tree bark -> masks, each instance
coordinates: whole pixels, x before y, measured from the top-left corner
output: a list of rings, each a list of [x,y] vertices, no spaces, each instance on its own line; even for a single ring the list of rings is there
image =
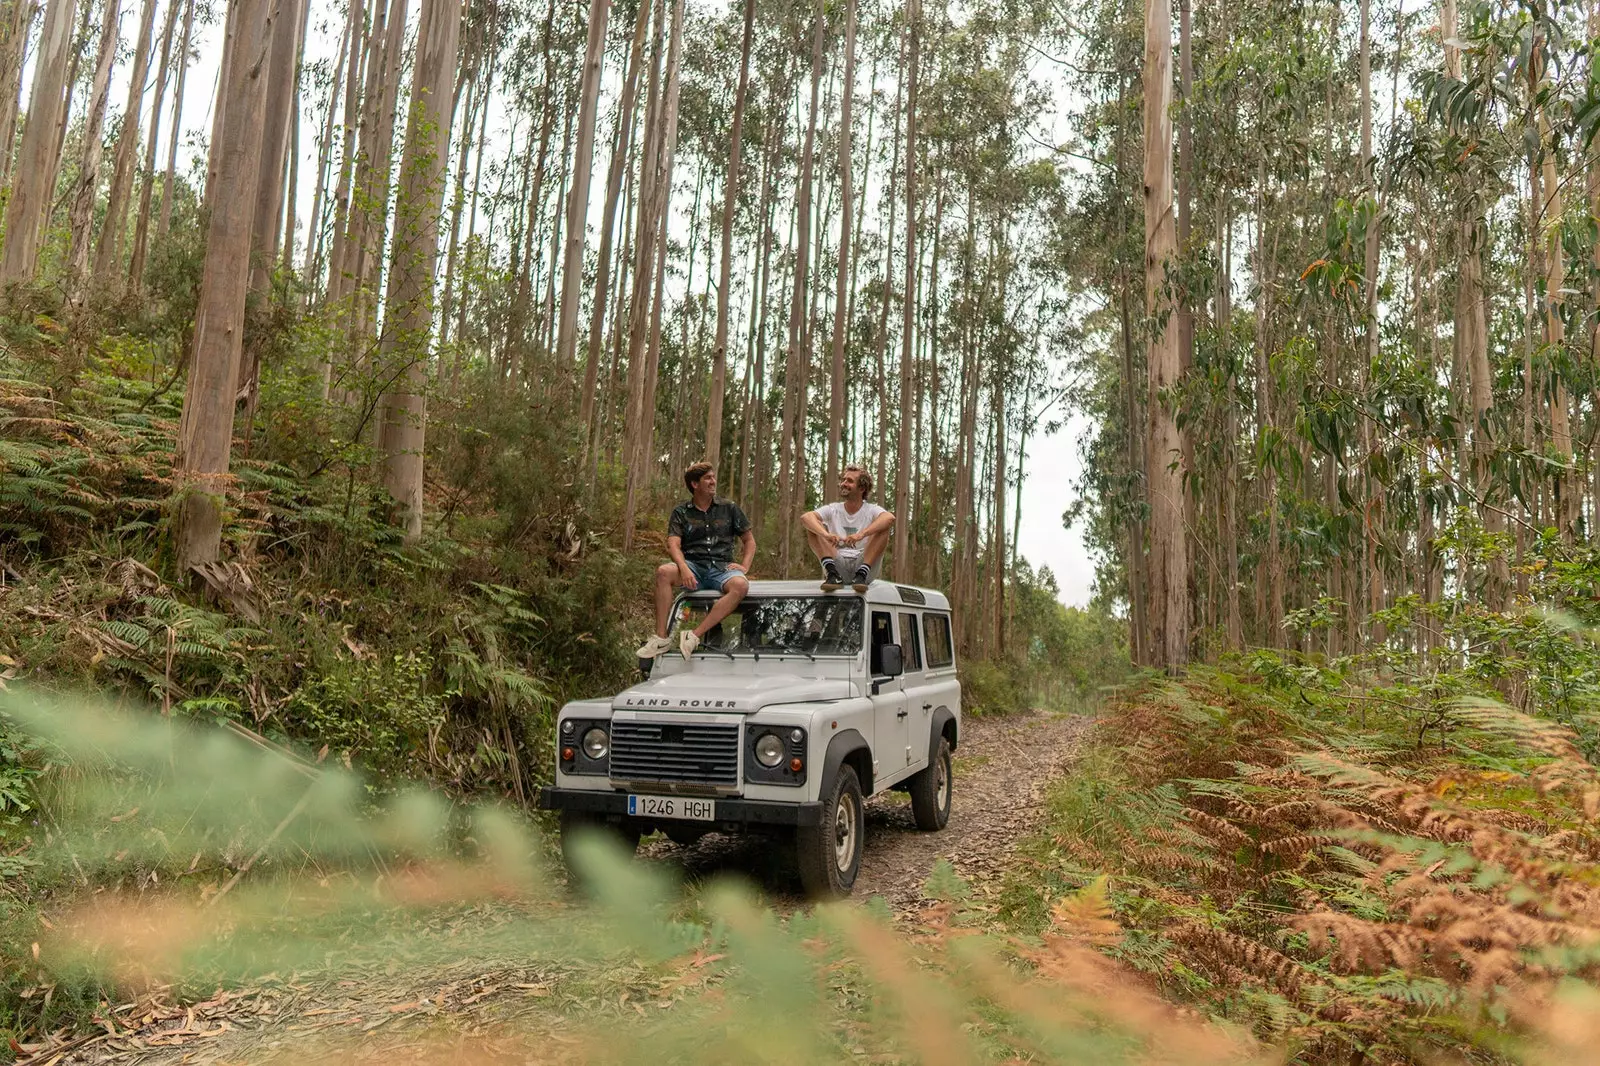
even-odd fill
[[[117,140],[112,179],[94,267],[95,282],[103,286],[110,285],[115,274],[120,272],[119,260],[126,231],[126,217],[130,204],[135,165],[139,144],[139,124],[151,51],[156,0],[146,0],[136,45],[127,102]]]
[[[426,369],[433,312],[433,297],[444,174],[451,133],[452,86],[457,58],[461,5],[459,0],[422,0],[412,86],[395,219],[386,304],[387,314],[378,356],[387,377],[395,383],[383,401],[378,441],[382,459],[384,485],[396,504],[396,517],[408,542],[418,539],[422,530]]]
[[[184,17],[184,25],[179,52],[178,72],[173,101],[173,115],[169,138],[167,166],[163,183],[163,192],[161,208],[157,229],[157,240],[164,238],[169,231],[172,211],[175,196],[176,164],[180,136],[184,97],[196,0],[187,0]]]
[[[5,11],[0,25],[0,145],[5,150],[0,150],[0,187],[8,185],[11,177],[17,118],[19,112],[23,59],[33,17],[37,10],[36,0],[8,0],[0,10]]]
[[[162,35],[160,63],[156,80],[156,92],[151,111],[151,120],[146,141],[144,159],[139,173],[140,185],[139,205],[135,215],[135,235],[128,276],[136,293],[143,291],[143,277],[147,258],[153,196],[155,162],[159,141],[161,114],[171,71],[172,47],[180,4],[179,0],[170,0]]]
[[[651,0],[641,0],[636,18],[627,71],[618,107],[601,229],[587,349],[584,384],[580,410],[580,424],[588,428],[586,467],[590,467],[600,445],[596,400],[599,362],[604,348],[604,328],[611,282],[611,263],[615,234],[616,212],[632,152],[632,140],[638,84],[652,8]]]
[[[1170,116],[1172,41],[1171,12],[1166,0],[1146,0],[1144,78],[1145,165],[1144,169],[1146,310],[1150,320],[1148,363],[1149,387],[1148,478],[1151,508],[1150,548],[1152,665],[1176,672],[1188,659],[1187,560],[1183,523],[1182,448],[1172,393],[1181,375],[1178,331],[1168,274],[1177,253],[1173,210],[1172,121]]]
[[[921,19],[920,0],[909,0],[906,11],[908,44],[906,69],[907,85],[905,147],[905,193],[906,213],[905,284],[903,306],[900,400],[900,423],[897,454],[895,496],[897,515],[894,540],[894,573],[897,580],[910,581],[913,577],[910,555],[910,525],[911,405],[914,367],[917,198],[916,179],[917,159],[916,131]]]
[[[582,81],[572,185],[567,204],[566,239],[555,361],[563,374],[569,373],[574,363],[580,288],[584,272],[584,251],[594,149],[596,121],[610,0],[591,0]]]
[[[95,72],[89,112],[85,120],[82,157],[69,212],[68,284],[74,300],[81,299],[88,258],[92,212],[99,186],[100,164],[103,146],[103,123],[108,104],[111,76],[118,38],[120,0],[105,0]]]
[[[852,122],[855,79],[856,13],[855,0],[846,0],[845,57],[839,135],[839,184],[841,204],[832,345],[832,364],[830,387],[830,416],[827,463],[824,486],[830,492],[840,477],[841,432],[844,424],[847,399],[847,379],[845,361],[849,321],[847,317],[850,275],[853,198]]]
[[[223,500],[226,493],[233,431],[234,393],[240,356],[249,273],[250,234],[259,169],[265,72],[262,56],[270,28],[268,5],[250,0],[235,0],[234,43],[236,62],[229,64],[223,90],[225,115],[214,152],[221,191],[210,206],[206,252],[198,304],[190,370],[179,431],[175,478],[178,501],[175,554],[180,573],[217,559],[220,548]]]
[[[70,63],[76,0],[49,0],[36,52],[32,93],[7,208],[4,246],[0,253],[0,288],[33,279],[53,191],[48,177],[56,171],[53,156],[57,149],[58,134],[66,118],[67,69]]]
[[[811,62],[810,108],[796,196],[796,244],[784,380],[784,419],[780,453],[779,574],[788,577],[792,561],[793,527],[798,524],[801,502],[805,497],[802,453],[805,443],[807,372],[809,332],[807,326],[816,125],[818,118],[825,23],[824,4],[819,0],[814,8]]]
[[[720,461],[724,397],[726,385],[728,339],[731,296],[732,237],[741,185],[741,159],[744,121],[749,89],[749,75],[756,0],[744,0],[740,68],[730,132],[730,141],[721,229],[716,323],[705,439],[705,460],[716,467]]]

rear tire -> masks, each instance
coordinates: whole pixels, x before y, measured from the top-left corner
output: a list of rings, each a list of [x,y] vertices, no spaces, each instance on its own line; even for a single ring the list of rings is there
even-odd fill
[[[951,807],[953,774],[952,755],[948,739],[941,737],[934,761],[911,779],[909,789],[914,819],[919,829],[926,831],[940,831],[947,825]]]
[[[798,869],[801,883],[808,897],[819,900],[836,899],[849,895],[859,872],[864,840],[864,804],[857,774],[851,766],[842,765],[828,794],[823,797],[822,826],[798,828],[796,835]]]
[[[600,816],[578,811],[562,810],[560,817],[561,847],[563,861],[567,868],[569,885],[580,890],[587,887],[587,878],[582,870],[583,862],[581,857],[575,855],[573,845],[574,835],[605,834],[630,857],[636,852],[641,835],[638,827],[625,821],[621,823],[612,823]]]

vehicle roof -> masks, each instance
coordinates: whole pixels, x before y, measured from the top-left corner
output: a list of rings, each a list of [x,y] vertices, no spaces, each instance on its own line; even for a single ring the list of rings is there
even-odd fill
[[[868,603],[915,607],[945,611],[950,611],[949,598],[937,590],[883,580],[876,580],[870,585],[864,598]],[[815,596],[854,597],[855,593],[848,587],[833,593],[822,593],[817,580],[751,580],[748,596],[785,597]],[[698,597],[715,597],[715,593],[706,590],[689,594]]]

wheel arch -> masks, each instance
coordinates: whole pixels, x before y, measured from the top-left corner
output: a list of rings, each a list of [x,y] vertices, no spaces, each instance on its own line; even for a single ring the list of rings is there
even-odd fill
[[[870,746],[864,737],[855,729],[843,729],[831,738],[825,756],[819,791],[819,798],[830,795],[841,766],[850,765],[856,772],[863,796],[873,794],[873,760]]]

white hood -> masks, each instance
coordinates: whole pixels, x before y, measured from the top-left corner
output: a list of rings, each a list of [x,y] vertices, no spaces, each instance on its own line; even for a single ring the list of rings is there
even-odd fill
[[[688,711],[751,714],[769,705],[854,698],[860,694],[858,683],[845,678],[802,677],[794,674],[714,675],[690,671],[652,679],[631,687],[613,698],[612,707],[619,711]]]

